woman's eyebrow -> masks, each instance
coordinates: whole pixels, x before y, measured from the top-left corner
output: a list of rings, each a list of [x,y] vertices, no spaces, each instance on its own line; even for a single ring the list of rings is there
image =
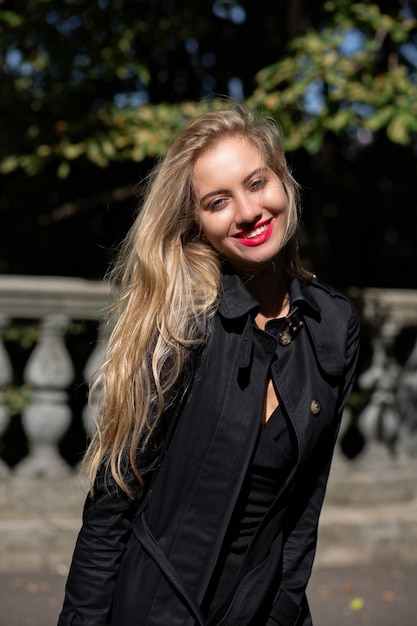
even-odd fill
[[[257,168],[247,175],[244,179],[244,184],[246,184],[253,176],[260,175],[264,175],[267,173],[268,169],[266,166],[262,166],[262,167]]]
[[[219,188],[221,189],[214,190],[209,192],[200,198],[199,201],[202,204],[211,197],[227,193],[228,190],[225,188]]]

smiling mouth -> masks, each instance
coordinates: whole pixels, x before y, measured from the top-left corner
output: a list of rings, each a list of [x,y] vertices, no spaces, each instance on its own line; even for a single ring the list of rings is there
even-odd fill
[[[251,239],[256,237],[260,235],[265,232],[268,228],[270,224],[270,221],[268,221],[259,226],[253,230],[247,233],[241,233],[236,237],[243,239]]]
[[[267,229],[268,225],[266,224],[263,226],[259,227],[247,234],[243,235],[243,238],[246,239],[250,239],[260,235]]]

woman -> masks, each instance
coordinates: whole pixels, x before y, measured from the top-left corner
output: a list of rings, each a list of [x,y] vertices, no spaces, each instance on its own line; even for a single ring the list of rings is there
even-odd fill
[[[321,282],[301,265],[296,240],[298,221],[297,186],[287,166],[279,128],[272,118],[252,115],[244,106],[233,105],[221,111],[212,111],[190,122],[174,139],[165,158],[152,173],[143,207],[125,242],[114,275],[117,291],[116,321],[98,384],[103,394],[97,432],[86,455],[91,486],[67,584],[59,625],[113,625],[308,626],[311,622],[305,592],[315,554],[317,525],[342,412],[352,385],[358,352],[358,317],[348,299]]]

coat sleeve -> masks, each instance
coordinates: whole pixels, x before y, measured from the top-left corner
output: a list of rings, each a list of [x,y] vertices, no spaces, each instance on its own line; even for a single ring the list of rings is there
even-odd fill
[[[117,486],[111,477],[105,477],[103,471],[99,471],[94,486],[94,497],[88,495],[84,505],[82,526],[78,536],[67,581],[63,606],[57,626],[107,626],[110,622],[113,597],[125,549],[132,532],[132,521],[139,508],[146,505],[150,486],[157,473],[169,443],[182,407],[186,399],[186,391],[199,362],[201,350],[198,346],[191,354],[190,360],[186,363],[182,379],[173,391],[169,405],[155,430],[151,441],[146,452],[141,454],[138,465],[141,469],[141,475],[147,485],[144,496],[133,501]],[[134,492],[138,491],[138,483],[132,471],[128,469],[126,480]]]
[[[104,626],[108,625],[114,588],[125,547],[131,532],[131,521],[136,507],[121,490],[112,483],[110,479],[104,480],[103,474],[99,474],[95,482],[94,497],[87,496],[83,512],[83,522],[76,544],[66,586],[63,608],[59,617],[58,626],[80,626],[88,624],[90,626]]]
[[[356,311],[352,310],[347,334],[345,375],[339,402],[331,428],[316,449],[305,470],[299,478],[292,494],[292,501],[286,519],[286,536],[284,545],[282,579],[267,626],[312,626],[305,591],[310,576],[316,549],[318,524],[327,484],[334,449],[344,407],[353,385],[359,351],[359,321]]]

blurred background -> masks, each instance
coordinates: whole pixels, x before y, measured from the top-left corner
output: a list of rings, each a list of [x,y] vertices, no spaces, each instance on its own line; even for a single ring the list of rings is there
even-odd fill
[[[320,277],[338,286],[416,287],[417,227],[413,201],[416,166],[417,107],[416,94],[417,51],[414,0],[370,2],[293,0],[224,1],[100,0],[94,3],[78,0],[3,0],[0,4],[0,31],[2,68],[0,150],[0,269],[1,273],[70,276],[102,278],[108,268],[109,256],[134,218],[137,186],[171,136],[187,119],[207,106],[203,100],[226,94],[272,112],[281,121],[294,174],[304,189],[305,254]]]
[[[100,322],[109,296],[105,277],[119,244],[135,218],[142,182],[170,139],[187,120],[229,96],[274,114],[282,125],[289,163],[302,188],[303,224],[300,242],[302,255],[319,278],[348,293],[362,315],[362,348],[357,382],[344,418],[322,525],[322,567],[358,564],[367,567],[383,555],[394,569],[377,602],[379,614],[367,612],[352,584],[332,590],[326,578],[313,598],[318,611],[329,598],[339,613],[321,624],[415,624],[401,609],[406,606],[403,559],[414,573],[417,551],[415,470],[417,454],[417,222],[416,201],[417,157],[417,1],[285,0],[97,0],[0,0],[0,339],[0,496],[3,549],[0,573],[29,571],[65,574],[80,516],[81,497],[76,480],[77,468],[92,426],[86,407],[87,382],[99,360],[105,338]],[[9,590],[29,592],[24,578],[5,579]],[[24,615],[15,624],[46,624],[48,619]],[[372,578],[374,598],[382,576]],[[42,588],[35,585],[31,600]]]

